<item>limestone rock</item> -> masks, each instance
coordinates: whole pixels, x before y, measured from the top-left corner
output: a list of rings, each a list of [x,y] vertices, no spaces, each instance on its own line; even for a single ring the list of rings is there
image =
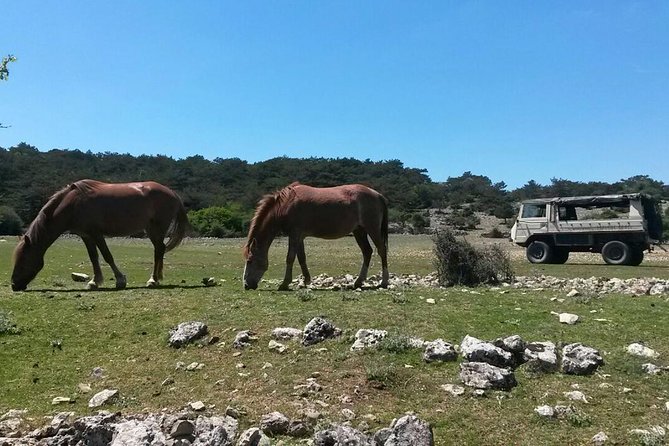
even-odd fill
[[[335,337],[341,334],[341,330],[333,325],[332,323],[322,317],[315,317],[309,321],[305,327],[303,334],[302,343],[305,346],[313,345],[321,342],[329,338]]]
[[[195,434],[196,438],[192,444],[194,446],[233,446],[238,430],[238,421],[232,417],[226,416],[221,417],[217,416],[207,417],[199,415],[196,421]]]
[[[353,344],[350,348],[351,351],[356,351],[361,350],[366,348],[375,347],[380,341],[386,337],[388,333],[384,330],[370,329],[361,329],[356,332],[355,336],[355,340]]]
[[[517,385],[514,374],[510,370],[498,367],[482,362],[465,362],[460,365],[461,370],[460,377],[465,385],[479,389],[490,389],[509,390]]]
[[[526,362],[531,362],[531,364],[526,364],[535,371],[548,372],[548,373],[557,371],[558,365],[556,349],[555,344],[547,341],[545,342],[533,342],[526,345],[523,355]]]
[[[303,331],[299,329],[295,328],[287,327],[278,327],[273,329],[271,335],[274,339],[279,340],[298,340],[303,336]]]
[[[262,416],[260,423],[260,429],[265,433],[270,436],[279,435],[283,435],[287,433],[290,425],[290,420],[286,416],[279,412],[273,412]]]
[[[118,395],[118,389],[106,389],[97,393],[89,400],[88,407],[93,408],[99,407],[105,404],[114,398]]]
[[[660,355],[656,351],[646,346],[641,343],[631,343],[627,348],[627,352],[633,355],[648,358],[655,359]]]
[[[274,340],[270,340],[268,346],[269,350],[274,351],[280,353],[284,353],[287,349],[286,345],[285,345]]]
[[[198,321],[192,321],[190,322],[185,322],[181,323],[176,327],[170,330],[170,336],[168,342],[170,346],[177,348],[181,347],[191,342],[204,336],[208,333],[207,325]]]
[[[336,425],[317,432],[314,436],[314,446],[337,446],[341,445],[352,446],[368,446],[371,444],[368,436],[358,430],[346,425]]]
[[[71,279],[76,282],[87,282],[90,280],[90,276],[84,273],[78,273],[74,272],[72,273],[71,274]]]
[[[392,431],[390,435],[386,441],[384,446],[433,446],[434,442],[433,433],[430,424],[413,415],[406,415],[397,420],[391,427]]]
[[[461,344],[461,349],[462,355],[467,361],[474,362],[484,362],[497,367],[511,367],[515,366],[515,361],[512,354],[488,342],[466,335]]]
[[[442,361],[453,361],[457,359],[457,353],[453,345],[441,339],[436,339],[436,340],[426,343],[425,350],[423,354],[423,360],[427,362]]]
[[[565,346],[562,351],[562,372],[566,374],[581,375],[589,375],[595,372],[599,366],[603,365],[604,361],[599,352],[593,348],[585,346],[579,343],[573,343]]]

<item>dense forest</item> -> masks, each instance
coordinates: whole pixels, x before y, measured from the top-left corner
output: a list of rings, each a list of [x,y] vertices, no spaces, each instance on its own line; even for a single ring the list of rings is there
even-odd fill
[[[327,186],[348,183],[361,183],[377,189],[389,199],[392,220],[409,220],[417,211],[432,207],[453,207],[489,213],[503,218],[512,217],[513,204],[523,199],[535,197],[643,192],[664,200],[669,200],[669,186],[646,176],[636,176],[613,183],[595,182],[578,182],[555,178],[546,186],[532,180],[516,190],[509,190],[504,182],[494,183],[487,177],[466,172],[462,176],[449,178],[444,182],[433,182],[424,169],[406,168],[400,160],[381,161],[359,160],[351,158],[314,158],[300,159],[280,157],[252,164],[237,158],[208,160],[198,155],[180,159],[159,155],[154,156],[88,152],[55,149],[44,153],[23,142],[14,147],[0,149],[0,226],[8,213],[15,215],[23,222],[31,222],[50,195],[70,182],[85,178],[111,182],[155,180],[177,190],[189,211],[199,211],[192,217],[207,219],[214,215],[231,214],[236,228],[250,215],[259,198],[294,181],[317,186]],[[206,207],[218,211],[207,214]]]

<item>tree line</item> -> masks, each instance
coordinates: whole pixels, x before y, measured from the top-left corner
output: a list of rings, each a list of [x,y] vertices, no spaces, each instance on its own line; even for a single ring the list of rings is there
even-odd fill
[[[514,204],[523,199],[542,197],[643,192],[660,199],[669,200],[669,185],[644,175],[635,176],[612,183],[598,182],[579,182],[555,178],[546,186],[531,180],[516,190],[509,190],[504,182],[493,183],[488,177],[467,172],[440,183],[430,180],[426,170],[406,167],[399,160],[375,161],[350,158],[310,158],[302,159],[279,157],[252,164],[238,158],[219,158],[208,160],[198,155],[177,159],[162,155],[132,155],[106,152],[98,153],[56,149],[44,153],[24,142],[12,147],[0,149],[0,234],[11,212],[23,223],[32,221],[49,197],[68,183],[85,178],[114,182],[153,180],[169,186],[179,193],[193,220],[216,228],[211,235],[237,235],[245,230],[244,223],[250,217],[257,202],[262,196],[296,181],[315,186],[329,186],[348,183],[362,183],[376,189],[389,199],[392,220],[416,221],[416,213],[428,208],[447,207],[488,213],[503,218],[512,218]],[[216,227],[221,220],[230,221],[229,228]]]

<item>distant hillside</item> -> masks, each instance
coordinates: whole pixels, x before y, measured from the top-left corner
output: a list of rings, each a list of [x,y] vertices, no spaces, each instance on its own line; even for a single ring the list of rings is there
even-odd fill
[[[433,182],[424,169],[406,168],[400,160],[393,160],[377,162],[350,158],[314,158],[300,159],[281,157],[257,163],[249,163],[239,158],[207,160],[197,155],[180,160],[165,156],[133,156],[128,154],[83,152],[78,150],[53,150],[42,152],[30,145],[22,143],[14,147],[0,149],[0,206],[12,207],[24,222],[31,221],[51,194],[68,183],[79,179],[90,178],[113,182],[153,180],[166,184],[180,194],[189,211],[214,206],[234,205],[246,210],[253,209],[259,198],[294,181],[317,186],[327,186],[348,183],[363,183],[375,188],[388,198],[395,218],[407,218],[413,211],[434,207],[458,207],[464,205],[472,210],[502,216],[509,211],[511,204],[521,199],[545,196],[602,194],[626,192],[644,192],[669,200],[669,186],[645,176],[635,176],[612,184],[597,182],[582,183],[556,178],[548,185],[541,185],[531,180],[523,187],[509,191],[504,183],[492,183],[488,177],[465,172],[462,176],[450,178],[442,183]]]

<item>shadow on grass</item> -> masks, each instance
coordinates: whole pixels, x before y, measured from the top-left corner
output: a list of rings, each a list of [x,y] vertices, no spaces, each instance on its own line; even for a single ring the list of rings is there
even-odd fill
[[[160,285],[152,287],[140,286],[134,286],[126,287],[122,289],[118,289],[114,287],[101,287],[94,290],[90,290],[83,288],[67,289],[69,288],[50,288],[30,289],[14,293],[27,293],[60,292],[97,293],[103,291],[114,291],[137,290],[143,290],[150,291],[155,290],[157,291],[162,290],[181,289],[186,290],[191,289],[212,288],[214,287],[203,285]]]

